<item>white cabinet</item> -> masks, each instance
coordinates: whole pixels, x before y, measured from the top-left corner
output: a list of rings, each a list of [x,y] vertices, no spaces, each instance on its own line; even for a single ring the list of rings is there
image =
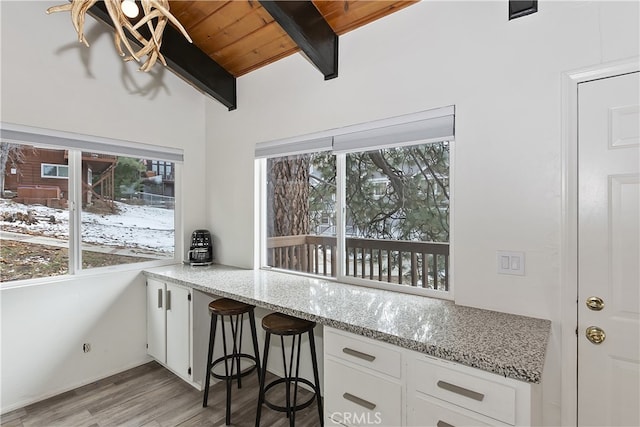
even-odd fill
[[[192,383],[191,354],[191,338],[192,334],[191,325],[191,289],[148,278],[147,283],[147,353],[179,376]]]
[[[325,327],[324,335],[325,391],[325,416],[327,425],[359,426],[363,425],[440,427],[483,426],[515,426],[536,425],[540,423],[540,386],[507,378],[488,372],[436,358],[417,352],[349,333]]]
[[[509,425],[513,426],[536,425],[539,421],[539,386],[508,378],[473,368],[431,357],[417,352],[407,351],[407,425],[412,426],[432,425],[442,427],[472,425]]]
[[[407,425],[412,426],[460,427],[499,426],[507,425],[493,420],[489,420],[485,418],[471,415],[467,412],[451,406],[446,405],[445,403],[421,394],[415,394],[410,397],[407,418]]]
[[[327,425],[359,426],[364,425],[398,426],[402,424],[403,383],[401,349],[362,337],[330,328],[324,328],[324,402],[325,420]]]

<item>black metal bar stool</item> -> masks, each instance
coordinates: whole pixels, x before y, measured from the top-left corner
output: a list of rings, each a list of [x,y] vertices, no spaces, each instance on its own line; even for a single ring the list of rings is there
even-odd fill
[[[255,306],[226,298],[222,298],[213,301],[208,305],[211,318],[210,334],[207,360],[205,388],[203,403],[203,407],[207,407],[210,382],[211,377],[226,381],[226,416],[225,421],[227,425],[231,424],[231,386],[233,379],[237,380],[238,388],[241,388],[241,378],[256,370],[260,379],[261,372],[254,311]],[[250,323],[254,351],[254,355],[242,353],[242,335],[244,314],[248,314]],[[212,362],[218,316],[220,317],[222,334],[223,356]],[[228,315],[231,332],[232,343],[232,352],[228,352],[224,318]],[[224,374],[218,374],[213,371],[214,367],[223,361],[225,369]],[[241,358],[248,359],[254,361],[249,367],[241,371]]]
[[[262,326],[266,332],[260,381],[260,389],[258,406],[256,418],[256,427],[260,426],[261,409],[263,404],[274,410],[286,413],[291,427],[295,426],[295,412],[311,405],[316,399],[320,421],[320,426],[324,425],[316,351],[313,331],[316,323],[279,313],[274,313],[263,317]],[[272,334],[280,336],[284,369],[284,378],[276,379],[265,385],[265,380],[270,340]],[[308,333],[315,385],[305,378],[299,378],[300,353],[302,334]],[[285,406],[276,405],[266,399],[266,393],[275,386],[284,383],[285,387],[286,402]],[[298,383],[303,383],[311,387],[314,393],[306,402],[297,403]],[[284,336],[292,336],[291,349],[288,368],[285,352]],[[295,375],[293,375],[294,367],[294,352],[296,352],[296,340],[297,342],[297,351],[295,365]],[[291,386],[293,382],[293,401],[291,401]]]

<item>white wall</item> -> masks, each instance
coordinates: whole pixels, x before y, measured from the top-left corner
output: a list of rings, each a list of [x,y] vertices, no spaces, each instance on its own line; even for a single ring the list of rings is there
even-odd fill
[[[91,48],[79,44],[68,13],[45,15],[47,7],[64,2],[2,1],[0,5],[1,21],[1,121],[184,149],[185,165],[183,176],[182,194],[185,200],[183,212],[184,242],[187,247],[191,230],[205,226],[204,181],[205,169],[204,148],[204,96],[160,65],[155,67],[152,74],[140,73],[134,63],[123,65],[113,46],[112,33],[91,18],[87,18],[86,32]],[[9,410],[146,361],[145,292],[138,270],[73,278],[25,288],[1,290],[2,351],[1,372],[2,383],[1,412]],[[88,355],[81,352],[82,342],[91,342],[93,349]]]
[[[456,105],[455,177],[453,232],[455,300],[460,304],[550,319],[554,322],[543,382],[545,424],[559,426],[561,354],[560,342],[561,106],[561,74],[566,71],[640,54],[638,2],[540,2],[538,13],[508,22],[506,1],[479,2],[425,1],[340,37],[339,78],[328,81],[300,55],[291,56],[238,79],[238,110],[228,113],[216,102],[207,102],[207,162],[210,166],[212,184],[208,193],[209,227],[217,237],[219,261],[236,266],[252,266],[253,228],[253,148],[257,142],[293,136],[452,104]],[[526,255],[526,277],[496,275],[496,250],[524,251]]]
[[[144,279],[138,271],[119,272],[116,280],[106,275],[67,280],[6,290],[2,290],[2,413],[14,409],[146,362],[146,323]],[[85,354],[82,349],[83,343],[90,343],[91,351]]]

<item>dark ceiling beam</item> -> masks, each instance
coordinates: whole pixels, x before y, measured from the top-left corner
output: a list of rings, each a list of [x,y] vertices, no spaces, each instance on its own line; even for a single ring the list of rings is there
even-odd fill
[[[327,81],[338,76],[338,37],[311,1],[267,0],[259,0],[262,6],[287,33],[313,63],[322,73]]]
[[[237,109],[236,79],[221,66],[194,45],[186,40],[181,33],[170,25],[166,25],[162,41],[161,51],[167,62],[167,66],[175,73],[200,90],[216,99],[230,110]],[[103,2],[99,1],[88,10],[90,14],[113,28],[113,23]],[[132,37],[128,37],[133,43],[140,44]]]

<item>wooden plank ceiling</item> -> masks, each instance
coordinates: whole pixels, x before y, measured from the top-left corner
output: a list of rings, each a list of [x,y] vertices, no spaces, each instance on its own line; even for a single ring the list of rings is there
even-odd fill
[[[193,40],[192,45],[171,25],[166,27],[163,36],[161,51],[170,69],[201,91],[213,97],[231,110],[236,109],[236,78],[287,56],[301,51],[326,79],[338,78],[338,46],[339,36],[397,11],[417,2],[418,0],[219,0],[202,0],[196,1],[174,0],[170,3],[170,11],[183,25]],[[114,27],[103,2],[98,2],[89,10],[93,16]]]
[[[299,46],[274,19],[258,0],[206,1],[189,1],[175,0],[170,2],[171,11],[186,29],[196,46],[235,77],[239,77],[259,68],[300,51]],[[312,0],[313,4],[320,14],[338,36],[374,21],[412,4],[417,1],[377,0]]]

